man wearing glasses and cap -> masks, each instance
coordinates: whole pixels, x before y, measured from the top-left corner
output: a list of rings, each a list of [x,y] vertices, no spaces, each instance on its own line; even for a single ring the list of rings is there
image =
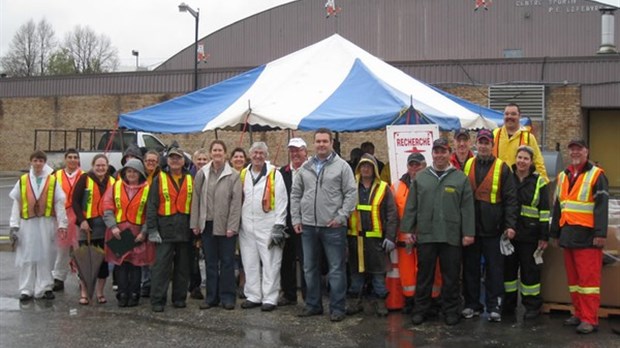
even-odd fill
[[[608,208],[609,192],[607,179],[602,169],[590,163],[588,159],[589,150],[584,140],[571,140],[568,145],[570,161],[569,167],[558,175],[556,193],[550,235],[554,240],[559,240],[559,246],[564,248],[564,259],[570,295],[575,309],[574,315],[567,319],[564,324],[570,326],[576,326],[576,332],[583,334],[588,334],[598,329],[598,309],[600,305],[600,287],[602,260],[602,249],[605,244],[608,226]]]
[[[290,195],[294,176],[295,177],[302,165],[307,159],[307,143],[301,138],[291,138],[288,144],[290,163],[279,170],[281,174],[286,188],[289,201],[287,208],[286,226],[290,237],[285,244],[283,250],[281,269],[281,283],[282,295],[278,302],[278,306],[293,305],[297,305],[297,259],[300,263],[300,269],[303,270],[303,252],[301,242],[301,236],[293,231],[290,209]],[[305,298],[306,287],[304,278],[302,273],[301,278],[301,283],[302,297]]]
[[[491,131],[483,129],[478,132],[476,140],[477,156],[468,160],[465,165],[464,172],[468,177],[474,194],[476,225],[476,242],[463,250],[463,290],[465,301],[465,307],[462,312],[463,317],[467,319],[480,315],[484,307],[480,302],[481,255],[485,260],[485,273],[486,307],[489,322],[501,322],[501,308],[504,292],[504,256],[500,249],[500,241],[503,235],[505,240],[514,238],[519,208],[513,176],[511,170],[505,162],[493,156],[492,152],[493,144],[493,135]]]

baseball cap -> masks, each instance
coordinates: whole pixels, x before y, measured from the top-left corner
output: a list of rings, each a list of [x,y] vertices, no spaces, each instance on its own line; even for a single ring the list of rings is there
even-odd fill
[[[176,155],[182,157],[184,157],[184,155],[182,151],[178,148],[174,147],[170,149],[167,154],[168,157],[172,155]]]
[[[305,141],[301,138],[292,138],[289,140],[288,147],[294,147],[298,148],[307,147],[307,145]]]
[[[412,153],[408,156],[407,160],[407,164],[408,164],[412,162],[416,162],[421,163],[425,161],[425,157],[420,153]]]
[[[450,146],[447,139],[443,138],[437,138],[433,143],[433,149],[440,147],[450,151]]]
[[[583,139],[571,139],[567,146],[569,148],[574,145],[580,146],[580,147],[584,148],[588,148],[587,144],[586,143]]]
[[[470,139],[470,135],[467,129],[463,128],[458,129],[460,130],[455,131],[454,138],[455,139],[456,139],[460,136],[465,136],[468,141]]]
[[[477,134],[476,140],[478,140],[482,138],[486,138],[487,139],[491,142],[493,142],[494,136],[493,138],[493,134],[490,130],[486,129],[481,129]]]

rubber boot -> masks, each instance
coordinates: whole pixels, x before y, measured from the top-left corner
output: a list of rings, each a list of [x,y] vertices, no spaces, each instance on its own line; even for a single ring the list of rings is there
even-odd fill
[[[410,297],[405,297],[405,304],[402,310],[402,313],[405,314],[411,314],[413,310],[414,304],[414,297],[412,296]]]
[[[380,298],[378,299],[374,299],[373,301],[373,305],[375,310],[375,314],[379,317],[386,317],[388,314],[388,310],[385,304],[385,299]]]

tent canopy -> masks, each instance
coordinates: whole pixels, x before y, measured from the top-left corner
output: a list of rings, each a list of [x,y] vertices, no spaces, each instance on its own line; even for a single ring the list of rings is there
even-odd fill
[[[165,133],[190,133],[230,127],[245,123],[283,129],[313,130],[322,127],[337,131],[363,131],[379,129],[391,124],[402,124],[416,121],[409,117],[401,117],[411,111],[421,116],[421,123],[435,123],[443,130],[452,130],[462,127],[471,129],[494,128],[497,124],[487,116],[498,112],[471,104],[458,103],[441,92],[411,77],[400,70],[373,56],[339,35],[335,35],[276,60],[219,83],[150,107],[120,115],[119,126],[131,129]]]

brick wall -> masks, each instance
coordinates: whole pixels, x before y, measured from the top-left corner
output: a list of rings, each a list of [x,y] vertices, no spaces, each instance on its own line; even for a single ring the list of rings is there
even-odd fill
[[[157,94],[155,95],[118,95],[24,98],[0,98],[0,170],[4,171],[24,169],[28,167],[28,157],[34,148],[34,129],[74,129],[80,127],[109,128],[113,126],[119,114],[151,105],[170,99],[177,95]],[[547,88],[546,105],[545,145],[547,149],[555,149],[555,143],[560,143],[563,151],[569,139],[576,137],[585,136],[584,120],[580,106],[580,86],[556,86]],[[365,141],[372,141],[376,148],[376,156],[384,162],[388,160],[386,136],[384,131],[342,133],[338,135],[341,145],[341,152],[344,158],[348,159],[350,151]],[[272,132],[253,132],[251,136],[253,141],[265,141],[269,147],[271,159],[278,165],[284,165],[287,161],[286,145],[289,131],[274,131]],[[198,148],[207,147],[215,137],[215,132],[210,131],[205,133],[187,135],[183,134],[168,134],[159,136],[166,144],[176,139],[184,150],[191,153]],[[481,105],[487,105],[486,87],[459,86],[445,89],[449,92]],[[250,145],[250,133],[242,134],[238,131],[217,131],[217,137],[227,143],[229,151],[241,144],[246,150]],[[290,131],[291,136],[299,136],[305,139],[312,150],[312,132]],[[541,141],[540,130],[536,129],[537,138]],[[61,148],[61,144],[53,144],[51,148]],[[68,143],[76,143],[71,138]]]

